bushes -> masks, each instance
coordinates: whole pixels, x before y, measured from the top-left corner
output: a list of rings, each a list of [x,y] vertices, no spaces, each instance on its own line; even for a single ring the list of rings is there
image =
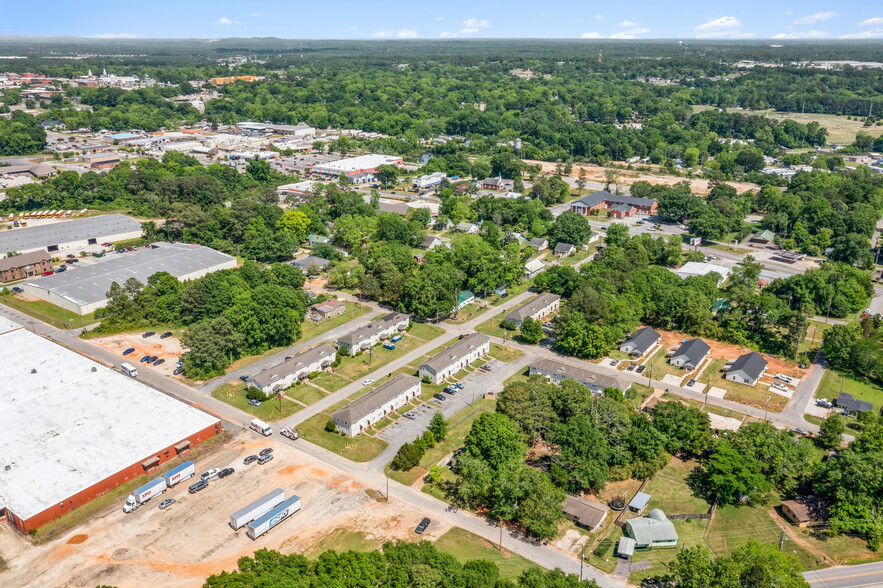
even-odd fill
[[[420,437],[416,439],[411,443],[405,443],[399,450],[391,463],[391,467],[396,470],[405,471],[409,470],[418,465],[426,451],[434,446],[436,442],[444,439],[447,434],[447,425],[443,417],[440,412],[436,412],[433,417],[429,426]]]
[[[250,400],[257,400],[263,402],[271,399],[273,395],[268,395],[264,393],[260,389],[253,387],[246,387],[246,398]]]
[[[332,433],[336,431],[336,425],[332,419],[328,419],[326,423],[324,428],[326,432]]]
[[[312,380],[313,379],[314,379],[319,376],[319,371],[313,371],[308,374],[308,378]]]

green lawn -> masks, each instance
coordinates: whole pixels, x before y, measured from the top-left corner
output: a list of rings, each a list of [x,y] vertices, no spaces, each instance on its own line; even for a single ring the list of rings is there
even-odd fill
[[[290,398],[298,401],[307,406],[325,397],[327,395],[320,390],[308,384],[299,384],[301,385],[296,385],[285,391],[286,398]]]
[[[512,330],[504,331],[500,326],[500,324],[505,318],[498,316],[490,319],[478,325],[475,330],[486,334],[492,336],[516,342],[517,330]]]
[[[367,552],[380,549],[385,540],[382,536],[375,534],[368,535],[362,531],[354,531],[344,527],[338,527],[326,535],[309,551],[303,555],[311,559],[316,559],[323,553],[330,550],[340,553],[348,551]]]
[[[365,434],[351,438],[336,432],[332,433],[327,432],[324,428],[330,417],[330,412],[317,414],[299,425],[300,437],[306,440],[355,462],[364,462],[369,461],[381,453],[388,445],[385,441]]]
[[[728,360],[724,358],[711,360],[698,380],[703,383],[710,382],[710,386],[728,390],[725,399],[761,409],[768,408],[770,412],[781,412],[785,407],[789,399],[785,397],[770,391],[768,386],[759,383],[754,387],[726,380],[722,369]]]
[[[799,348],[799,353],[804,353],[812,349],[820,348],[825,332],[834,325],[818,321],[809,321]]]
[[[425,342],[415,337],[410,337],[406,335],[403,339],[395,344],[396,349],[392,350],[387,349],[380,345],[371,348],[372,357],[365,353],[355,357],[343,357],[340,364],[336,369],[337,373],[352,380],[358,380],[369,373],[423,345]]]
[[[60,328],[73,328],[78,329],[95,322],[94,313],[90,313],[82,316],[42,300],[34,301],[26,301],[16,298],[11,294],[0,297],[7,306],[24,313],[34,318]],[[39,326],[36,331],[40,331]]]
[[[460,324],[468,321],[483,313],[489,309],[485,306],[481,306],[477,303],[473,303],[466,306],[457,312],[455,316],[445,320],[445,322],[455,324]]]
[[[271,422],[280,420],[288,417],[302,409],[301,405],[283,396],[280,411],[280,402],[276,399],[265,401],[259,406],[250,405],[245,395],[246,387],[242,381],[234,381],[219,386],[212,391],[212,397],[222,401],[265,421]]]
[[[648,369],[652,369],[652,377],[657,380],[661,379],[663,375],[671,374],[681,376],[685,375],[686,371],[675,366],[671,366],[668,361],[667,353],[668,349],[667,345],[663,345],[645,364]]]
[[[432,325],[425,323],[412,322],[407,332],[407,335],[421,339],[427,342],[440,336],[445,333],[444,329],[438,326]]]
[[[588,250],[584,251],[580,250],[575,254],[566,258],[561,261],[561,265],[566,266],[572,266],[580,262],[588,257],[595,252],[595,246],[590,246]]]
[[[516,580],[525,570],[538,567],[534,563],[504,548],[502,551],[496,546],[483,538],[457,527],[453,527],[438,539],[435,544],[438,549],[452,555],[462,562],[477,560],[487,560],[495,563],[500,570],[501,577],[505,580]],[[504,544],[507,539],[504,535]]]
[[[488,355],[499,361],[506,363],[510,363],[523,356],[524,352],[523,351],[503,346],[497,343],[492,342],[490,345],[490,349]]]
[[[653,496],[646,509],[658,508],[669,514],[705,514],[710,511],[711,503],[701,497],[697,496],[687,484],[686,480],[689,475],[700,464],[692,460],[683,460],[674,456],[667,466],[657,473],[647,485],[643,491]]]
[[[870,402],[874,405],[874,414],[878,414],[883,404],[883,388],[869,382],[858,380],[848,375],[840,374],[829,368],[823,376],[819,386],[816,391],[816,398],[826,398],[831,400],[837,397],[841,391],[851,394],[854,398]]]
[[[529,365],[521,371],[508,378],[504,382],[504,387],[514,382],[523,382],[528,380],[529,376]]]
[[[636,408],[640,407],[646,399],[652,394],[653,390],[652,388],[644,385],[633,383],[625,395],[629,403]]]
[[[494,294],[487,298],[488,303],[493,306],[498,306],[507,301],[513,297],[517,296],[526,291],[532,286],[532,280],[529,280],[524,283],[507,288],[506,296],[501,296]]]
[[[346,311],[342,314],[325,320],[320,322],[304,321],[302,324],[302,335],[301,340],[305,340],[310,339],[366,314],[373,310],[368,305],[358,305],[357,303],[346,301],[345,303]]]
[[[314,384],[329,392],[334,392],[352,382],[350,380],[338,374],[331,372],[322,372],[317,377],[310,380],[311,384]]]

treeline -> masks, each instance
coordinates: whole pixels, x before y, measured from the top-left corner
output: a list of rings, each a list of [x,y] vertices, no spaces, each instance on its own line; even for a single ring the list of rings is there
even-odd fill
[[[0,117],[0,156],[26,155],[40,152],[44,148],[46,141],[46,132],[34,117],[21,111],[14,111],[10,117]]]
[[[852,323],[832,326],[824,335],[822,351],[831,368],[848,373],[859,379],[866,379],[883,385],[883,332],[881,326],[883,315],[864,316],[858,324]]]
[[[304,276],[300,270],[286,264],[276,263],[265,269],[250,261],[245,261],[240,268],[215,272],[191,282],[182,283],[164,271],[153,275],[143,285],[132,277],[121,285],[114,283],[108,293],[109,304],[95,313],[101,321],[95,333],[113,333],[149,327],[161,326],[186,328],[181,341],[187,350],[183,366],[185,375],[193,379],[204,379],[222,374],[232,362],[243,356],[259,354],[271,348],[289,345],[299,337],[308,304],[303,290]]]

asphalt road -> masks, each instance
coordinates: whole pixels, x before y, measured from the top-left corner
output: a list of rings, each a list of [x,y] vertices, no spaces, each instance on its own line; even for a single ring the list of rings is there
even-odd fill
[[[848,588],[879,587],[883,586],[883,562],[870,563],[851,566],[840,566],[804,573],[804,577],[812,588]]]

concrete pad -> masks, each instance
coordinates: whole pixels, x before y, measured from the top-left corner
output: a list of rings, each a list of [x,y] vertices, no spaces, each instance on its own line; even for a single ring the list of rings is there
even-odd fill
[[[679,376],[670,374],[666,374],[660,381],[664,383],[676,386],[680,386],[684,376]]]
[[[822,418],[826,418],[833,412],[832,409],[828,409],[820,406],[815,405],[813,401],[805,408],[804,412],[808,414]]]
[[[708,413],[711,428],[717,430],[726,430],[737,431],[742,423],[743,420],[729,417],[725,417],[712,413]]]
[[[794,393],[793,389],[787,391],[783,391],[774,387],[770,386],[769,388],[769,392],[782,396],[786,398],[791,399]]]
[[[696,392],[701,393],[703,392],[707,385],[698,381],[692,386],[687,388]]]
[[[721,388],[715,387],[711,387],[708,392],[708,396],[723,399],[727,391],[727,390]]]

